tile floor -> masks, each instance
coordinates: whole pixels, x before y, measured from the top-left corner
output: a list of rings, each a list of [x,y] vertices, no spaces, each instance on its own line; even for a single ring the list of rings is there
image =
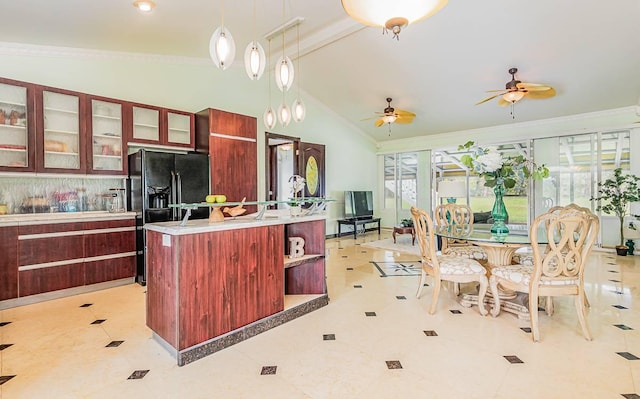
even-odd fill
[[[350,237],[328,240],[327,274],[330,303],[326,307],[222,351],[180,368],[164,349],[151,339],[151,332],[145,325],[145,288],[136,284],[0,311],[0,399],[43,398],[395,398],[598,398],[640,398],[640,299],[638,290],[640,257],[618,257],[611,253],[595,252],[590,260],[586,289],[592,306],[587,315],[595,340],[589,343],[582,337],[571,297],[556,300],[556,313],[552,318],[540,313],[542,343],[532,343],[527,323],[506,312],[495,318],[479,316],[476,307],[466,309],[457,303],[451,290],[443,289],[436,315],[427,315],[431,292],[426,288],[421,299],[414,298],[418,277],[414,275],[380,277],[380,271],[370,262],[414,261],[416,256],[364,247],[360,243],[380,239],[374,231],[354,239]]]

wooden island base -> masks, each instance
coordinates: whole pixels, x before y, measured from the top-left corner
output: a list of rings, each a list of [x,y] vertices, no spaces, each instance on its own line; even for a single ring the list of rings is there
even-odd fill
[[[180,366],[194,361],[294,319],[328,304],[325,276],[325,215],[316,215],[293,218],[274,218],[255,220],[250,217],[231,219],[211,224],[206,220],[194,220],[181,227],[178,222],[153,223],[145,225],[147,237],[147,325],[152,329],[154,338],[172,354]],[[289,237],[303,237],[304,243],[304,257],[289,259]]]

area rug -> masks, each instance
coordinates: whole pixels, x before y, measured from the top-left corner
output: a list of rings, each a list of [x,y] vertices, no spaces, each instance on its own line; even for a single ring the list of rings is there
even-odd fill
[[[388,262],[374,261],[370,261],[377,269],[380,273],[380,277],[399,276],[421,276],[421,265],[419,261],[392,261]]]
[[[395,251],[401,252],[409,254],[414,255],[418,258],[420,257],[420,252],[416,238],[416,245],[411,245],[411,235],[396,235],[396,243],[393,242],[393,238],[388,238],[380,240],[362,243],[361,246],[374,248],[379,249]]]

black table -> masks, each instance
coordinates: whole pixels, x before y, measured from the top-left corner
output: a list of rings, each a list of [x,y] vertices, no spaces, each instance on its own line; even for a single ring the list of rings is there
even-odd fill
[[[357,219],[338,219],[338,238],[341,234],[341,225],[349,225],[353,227],[353,231],[354,239],[358,238],[357,237],[357,225],[361,225],[365,226],[367,224],[373,223],[377,223],[377,228],[379,236],[381,231],[380,226],[380,218],[375,218]]]

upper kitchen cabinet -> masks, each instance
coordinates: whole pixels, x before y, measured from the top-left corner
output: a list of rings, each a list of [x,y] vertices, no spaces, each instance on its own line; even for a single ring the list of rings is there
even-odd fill
[[[172,146],[184,147],[194,149],[194,114],[186,112],[165,109],[163,113],[163,120],[166,127],[166,144]]]
[[[36,139],[37,151],[36,161],[38,171],[49,172],[76,173],[86,173],[86,139],[84,118],[86,105],[83,94],[51,88],[39,87],[36,89],[37,129]]]
[[[126,174],[126,164],[123,160],[123,154],[126,154],[126,149],[123,145],[124,117],[124,109],[123,104],[114,100],[94,97],[90,97],[90,103],[91,117],[87,118],[88,126],[88,134],[90,142],[88,144],[89,153],[87,165],[87,172],[103,174]]]
[[[34,86],[26,83],[4,79],[0,79],[0,171],[35,171],[35,159]]]
[[[128,142],[130,146],[153,148],[175,148],[194,149],[194,117],[192,113],[161,108],[137,104],[132,104],[132,116],[131,131]]]

